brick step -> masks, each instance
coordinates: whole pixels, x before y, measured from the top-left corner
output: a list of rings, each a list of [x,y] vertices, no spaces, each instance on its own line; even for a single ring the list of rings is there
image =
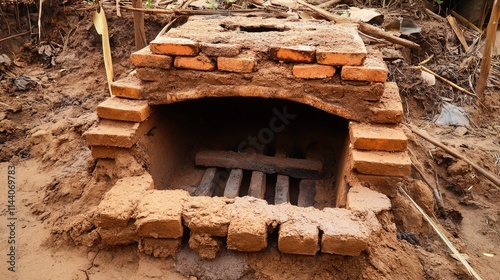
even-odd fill
[[[172,66],[173,58],[170,56],[153,54],[150,49],[150,46],[147,46],[142,49],[131,54],[130,58],[132,63],[136,67],[149,67],[163,69],[170,69]]]
[[[368,54],[362,65],[356,66],[343,66],[341,72],[341,76],[342,80],[357,81],[380,82],[386,82],[388,74],[388,70],[387,66],[383,60],[382,54],[378,51],[370,50]]]
[[[388,125],[383,125],[365,124],[352,122],[349,124],[350,138],[350,142],[353,146],[353,148],[363,150],[390,151],[406,151],[408,139],[400,126]]]
[[[371,114],[370,118],[373,123],[401,123],[403,120],[403,111],[402,102],[399,93],[399,89],[396,83],[392,82],[387,82],[383,93],[379,101],[374,103],[368,108]]]
[[[403,177],[410,175],[411,165],[411,160],[406,152],[394,152],[372,151],[351,150],[351,155],[352,165],[353,169],[362,174],[394,176]]]
[[[325,208],[321,210],[312,208],[301,208],[288,204],[268,205],[266,201],[249,197],[230,199],[222,197],[192,197],[184,190],[146,190],[150,179],[144,177],[142,187],[124,187],[124,181],[120,181],[120,185],[112,188],[100,203],[94,223],[98,228],[104,245],[113,245],[139,242],[139,250],[157,256],[163,256],[175,254],[179,248],[185,227],[189,227],[191,234],[190,247],[199,252],[201,256],[215,257],[223,242],[223,238],[227,238],[228,249],[246,252],[262,251],[268,247],[268,227],[279,227],[278,249],[284,253],[306,255],[314,255],[318,252],[352,256],[356,256],[368,248],[371,235],[380,230],[380,225],[374,213],[364,205],[362,209],[355,208],[361,203],[358,194],[365,195],[367,190],[361,189],[351,196],[351,210],[342,208]],[[381,194],[377,194],[377,203],[382,204],[375,211],[387,210],[390,206],[388,199]],[[116,211],[110,206],[119,203],[120,208]],[[109,235],[111,229],[121,235]]]
[[[122,79],[115,81],[111,84],[111,88],[113,95],[120,97],[134,99],[142,99],[143,88],[142,81],[136,76],[136,72],[134,71],[126,77]]]
[[[361,174],[354,171],[354,176],[365,186],[367,186],[386,195],[387,196],[392,198],[396,196],[398,192],[398,185],[402,184],[403,178],[401,177],[392,176],[372,175]]]
[[[105,119],[126,121],[135,122],[142,122],[150,116],[152,112],[151,108],[146,100],[132,100],[118,97],[114,96],[109,98],[97,106],[97,113],[99,117]]]
[[[87,145],[92,146],[119,147],[120,148],[131,148],[136,143],[140,136],[145,134],[154,126],[153,116],[140,123],[102,119],[97,126],[91,128],[84,133]]]

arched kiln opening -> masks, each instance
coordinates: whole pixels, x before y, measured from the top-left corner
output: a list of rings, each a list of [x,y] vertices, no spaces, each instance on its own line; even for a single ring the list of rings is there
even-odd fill
[[[314,206],[320,208],[335,206],[335,195],[340,171],[344,168],[345,148],[348,136],[348,121],[310,106],[285,100],[254,98],[227,97],[223,98],[208,98],[165,105],[157,105],[154,109],[158,122],[139,145],[145,148],[149,164],[149,171],[153,177],[156,189],[183,189],[194,195],[223,196],[229,197],[250,195],[265,199],[271,204],[289,202],[294,205],[305,206]]]

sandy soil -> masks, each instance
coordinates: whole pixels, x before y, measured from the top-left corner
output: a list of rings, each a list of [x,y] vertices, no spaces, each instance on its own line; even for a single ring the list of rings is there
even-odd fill
[[[448,249],[405,198],[399,196],[392,199],[393,210],[381,218],[385,230],[373,241],[379,243],[360,257],[345,257],[325,254],[309,257],[279,254],[275,239],[265,252],[248,254],[225,250],[213,261],[202,260],[185,245],[176,258],[158,259],[137,253],[137,246],[100,248],[93,243],[93,226],[89,221],[94,209],[117,174],[101,174],[81,136],[97,119],[94,107],[108,96],[100,40],[91,23],[92,10],[85,5],[78,4],[60,9],[45,26],[46,42],[52,41],[52,56],[38,55],[39,46],[29,36],[19,37],[0,44],[0,53],[15,54],[18,66],[11,67],[8,74],[0,76],[0,173],[2,177],[0,187],[0,235],[0,279],[282,279],[286,278],[305,279],[469,279],[464,268],[452,258]],[[484,279],[498,279],[500,250],[500,191],[471,168],[408,132],[412,156],[422,168],[428,180],[435,183],[436,173],[444,199],[444,209],[437,211],[432,194],[422,182],[410,179],[406,185],[414,199],[437,218],[456,247],[468,257],[471,264]],[[479,110],[473,99],[461,97],[443,85],[429,87],[422,84],[419,73],[394,63],[391,76],[400,86],[408,122],[417,125],[496,175],[500,174],[500,167],[495,155],[500,155],[500,120],[498,91],[488,90],[487,101],[488,109]],[[108,12],[116,80],[133,70],[128,58],[133,48],[132,19],[127,12],[121,19]],[[475,123],[468,129],[438,126],[429,121],[439,109],[439,95],[460,100]],[[429,33],[437,24],[424,24],[423,40],[446,46],[459,44],[450,38],[449,31]],[[15,217],[16,272],[8,271],[9,235],[9,217]],[[21,74],[36,77],[39,81],[32,90],[16,91],[12,78]],[[15,165],[16,198],[13,216],[8,212],[8,172]],[[147,35],[151,39],[167,21],[166,17],[147,17]],[[423,60],[431,50],[427,49],[418,54],[412,54],[411,60]],[[446,64],[443,58],[433,64]],[[49,66],[53,57],[55,65]],[[415,172],[412,177],[420,179]]]

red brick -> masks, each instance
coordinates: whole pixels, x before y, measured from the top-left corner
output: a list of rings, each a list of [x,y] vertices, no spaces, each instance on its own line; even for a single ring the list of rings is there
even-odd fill
[[[129,149],[125,148],[110,147],[102,146],[92,146],[91,149],[91,154],[93,158],[101,158],[114,159],[120,154],[126,153],[130,151]]]
[[[293,75],[297,78],[308,79],[320,79],[334,76],[336,70],[334,67],[326,65],[310,64],[302,64],[298,65],[294,65],[292,71]]]
[[[141,123],[128,122],[102,119],[97,126],[91,128],[84,133],[87,145],[92,146],[103,146],[112,147],[131,148],[138,140],[141,135],[143,135],[152,128],[155,123],[155,121],[152,116],[145,121]]]
[[[386,65],[381,56],[380,53],[370,53],[366,58],[362,66],[346,66],[342,67],[341,74],[342,80],[361,81],[378,82],[386,82],[388,74],[388,70]]]
[[[152,53],[149,46],[144,48],[131,54],[130,58],[132,63],[136,67],[148,67],[164,69],[170,69],[172,66],[173,59],[171,56],[163,55],[157,55]]]
[[[116,97],[111,97],[106,100],[97,106],[97,113],[100,118],[106,119],[127,121],[136,122],[141,122],[148,118],[151,115],[152,111],[146,100],[132,100]]]
[[[367,213],[366,212],[372,211],[377,214],[383,211],[391,210],[391,203],[389,199],[386,195],[362,186],[358,184],[348,190],[346,208],[350,210]]]
[[[229,217],[230,215],[225,198],[219,197],[213,197],[199,196],[197,197],[191,197],[184,207],[183,216],[184,223],[191,230],[191,234],[207,234],[211,236],[218,236],[223,237],[227,235],[229,223],[230,223]]]
[[[115,184],[104,196],[97,208],[97,215],[95,223],[99,228],[111,229],[119,227],[119,228],[123,228],[127,227],[139,200],[143,193],[153,188],[153,178],[147,173],[141,176],[128,177],[118,180]]]
[[[241,49],[241,45],[233,44],[220,44],[204,43],[200,43],[201,49],[202,52],[208,56],[221,57],[232,57],[236,56],[240,53]]]
[[[174,61],[174,66],[177,68],[181,68],[195,70],[202,70],[207,71],[216,69],[216,66],[214,62],[207,56],[203,54],[195,57],[193,57],[177,56]]]
[[[122,79],[115,81],[111,84],[111,88],[113,95],[120,97],[128,98],[133,99],[142,99],[142,95],[143,87],[140,79],[136,75],[134,71],[133,73],[126,77]]]
[[[137,227],[139,235],[143,237],[164,238],[178,238],[182,237],[183,233],[182,215],[183,205],[189,195],[186,191],[180,190],[153,190],[142,196],[142,197],[138,203],[136,211],[137,215],[135,223]]]
[[[410,175],[411,165],[411,161],[406,152],[391,152],[369,151],[352,150],[352,156],[353,168],[362,174],[394,176],[404,177]]]
[[[316,58],[318,63],[322,64],[338,66],[351,65],[362,65],[367,55],[366,49],[360,37],[356,34],[354,34],[351,44],[338,44],[333,47],[316,47]]]
[[[310,46],[296,46],[292,47],[278,47],[270,48],[269,53],[271,59],[278,60],[294,62],[310,63],[314,61],[315,55],[315,48]]]
[[[196,56],[199,51],[199,43],[189,39],[183,38],[175,38],[163,36],[159,36],[161,37],[155,39],[151,41],[150,48],[153,54],[166,55]]]
[[[364,216],[360,219],[359,215],[349,210],[342,208],[325,208],[322,213],[328,215],[320,223],[319,228],[323,233],[321,237],[321,252],[333,254],[352,256],[359,256],[361,252],[367,249],[369,238],[373,230],[374,230],[380,226],[374,214]]]
[[[373,122],[378,123],[401,123],[403,119],[403,109],[401,99],[399,95],[399,90],[395,82],[387,82],[382,96],[379,101],[370,106],[369,109],[372,114],[371,118]]]
[[[398,192],[398,187],[402,182],[403,179],[400,177],[388,176],[370,175],[355,173],[356,176],[360,182],[364,185],[380,192],[392,198],[397,196]]]
[[[407,138],[403,131],[400,127],[392,125],[381,125],[357,123],[351,122],[349,126],[350,136],[350,141],[355,149],[366,150],[389,151],[405,151],[407,148]]]
[[[256,62],[255,58],[253,57],[218,57],[217,60],[217,68],[221,71],[233,72],[240,73],[249,73],[253,72]]]
[[[315,255],[319,249],[319,233],[318,226],[314,224],[310,223],[302,222],[287,222],[280,225],[279,237],[278,242],[278,249],[284,253],[306,255]]]
[[[265,221],[261,220],[257,218],[248,218],[236,217],[231,220],[228,231],[227,241],[227,245],[228,249],[246,252],[255,252],[260,251],[267,248],[267,227]]]

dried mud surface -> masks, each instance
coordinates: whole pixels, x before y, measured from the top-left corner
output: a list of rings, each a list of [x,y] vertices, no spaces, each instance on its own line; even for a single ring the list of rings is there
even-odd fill
[[[95,107],[108,96],[103,62],[100,55],[100,40],[91,23],[92,10],[85,5],[73,4],[60,9],[45,26],[48,41],[54,41],[54,66],[45,68],[47,62],[38,55],[38,46],[27,35],[0,44],[0,53],[16,54],[19,65],[10,70],[16,75],[25,74],[39,79],[39,84],[29,91],[16,91],[11,77],[3,75],[0,84],[0,173],[3,179],[0,185],[0,218],[3,224],[7,217],[7,187],[4,181],[9,165],[16,165],[16,213],[17,221],[16,236],[17,260],[15,273],[8,272],[5,260],[7,252],[7,227],[0,226],[1,279],[304,279],[468,279],[466,272],[407,199],[399,195],[392,199],[393,209],[378,216],[383,229],[373,240],[374,246],[357,258],[323,254],[313,257],[280,254],[277,248],[277,236],[270,235],[269,249],[259,253],[242,253],[224,250],[213,260],[202,260],[184,241],[183,248],[175,258],[159,259],[137,253],[137,246],[98,248],[91,218],[103,195],[118,178],[128,175],[140,175],[144,167],[129,157],[119,158],[111,171],[104,168],[113,164],[105,161],[95,164],[81,134],[97,121]],[[412,197],[427,211],[435,216],[459,250],[468,255],[470,263],[484,279],[495,279],[499,273],[500,237],[500,191],[468,166],[408,132],[412,157],[418,162],[431,182],[437,177],[444,197],[444,209],[437,211],[433,198],[427,187],[417,180],[409,180],[404,184]],[[473,102],[454,93],[449,97],[461,100],[476,124],[465,130],[452,127],[439,127],[428,120],[437,112],[436,91],[451,92],[442,86],[425,87],[419,79],[420,74],[396,65],[390,78],[398,82],[405,107],[406,121],[417,125],[498,176],[500,168],[495,156],[500,154],[499,99],[497,91],[488,91],[489,111],[479,112]],[[115,79],[125,76],[133,70],[128,58],[133,48],[132,17],[128,12],[121,18],[108,11]],[[442,29],[437,23],[427,20],[418,23],[424,26],[423,41],[444,45],[449,41],[458,46],[447,34],[452,31],[427,32]],[[153,38],[167,22],[167,18],[146,16],[148,38]],[[425,51],[409,59],[426,57]],[[487,257],[482,253],[492,253],[495,257]]]

